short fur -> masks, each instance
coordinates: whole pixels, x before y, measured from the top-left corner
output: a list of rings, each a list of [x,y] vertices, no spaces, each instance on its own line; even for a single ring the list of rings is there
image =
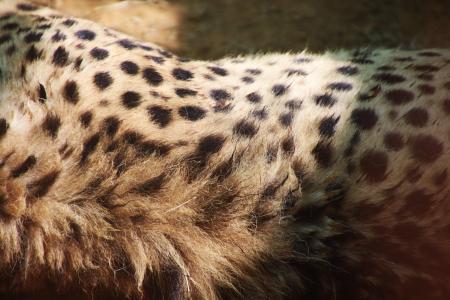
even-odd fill
[[[0,2],[0,278],[0,291],[6,300],[14,297],[94,299],[128,298],[143,299],[447,299],[450,294],[450,207],[448,170],[450,166],[450,51],[437,49],[418,51],[362,49],[313,55],[308,52],[232,58],[216,61],[189,61],[151,44],[141,42],[88,21],[65,17],[54,11],[22,2],[6,1]]]

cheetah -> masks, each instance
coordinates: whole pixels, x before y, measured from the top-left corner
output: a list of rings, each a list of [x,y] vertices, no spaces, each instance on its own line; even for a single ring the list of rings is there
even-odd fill
[[[306,51],[294,54],[272,54],[207,61],[190,60],[89,21],[64,16],[55,11],[29,3],[5,0],[0,5],[0,299],[220,299],[448,299],[450,292],[450,96],[450,50],[361,49],[313,54]]]

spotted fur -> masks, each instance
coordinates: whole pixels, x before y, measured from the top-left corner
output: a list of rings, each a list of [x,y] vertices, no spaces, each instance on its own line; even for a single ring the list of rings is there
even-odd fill
[[[21,298],[132,299],[448,299],[450,276],[449,128],[450,122],[450,51],[436,49],[417,51],[367,49],[315,54],[305,53],[229,58],[217,61],[189,61],[160,48],[84,20],[65,17],[54,11],[23,2],[3,1],[0,5],[0,292],[3,299]]]

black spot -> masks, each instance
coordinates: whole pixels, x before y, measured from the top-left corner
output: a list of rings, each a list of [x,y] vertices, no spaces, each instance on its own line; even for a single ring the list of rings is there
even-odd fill
[[[51,37],[51,39],[53,42],[57,42],[66,40],[66,35],[61,32],[58,29],[55,34]]]
[[[137,132],[129,130],[124,133],[123,136],[124,141],[129,144],[134,145],[138,144],[143,138],[143,135]]]
[[[156,193],[161,190],[163,185],[164,181],[166,175],[164,173],[160,175],[152,178],[140,184],[134,188],[133,188],[132,192],[143,195],[147,196],[152,195]]]
[[[0,121],[0,138],[4,136],[9,128],[9,124],[7,122],[4,118],[1,118]]]
[[[27,3],[20,3],[18,4],[17,5],[17,9],[25,11],[34,11],[38,9],[39,7],[33,4]]]
[[[442,105],[442,107],[444,111],[447,115],[450,115],[450,99],[444,99]]]
[[[304,57],[299,57],[295,59],[295,62],[298,63],[307,63],[312,62],[312,58]]]
[[[401,105],[410,102],[415,99],[414,98],[414,94],[411,92],[406,90],[400,89],[396,89],[394,90],[390,90],[385,93],[386,98],[391,104],[396,105]]]
[[[423,51],[418,53],[419,56],[430,57],[435,57],[440,56],[442,55],[436,52],[428,51]]]
[[[367,92],[362,93],[358,95],[358,100],[363,102],[370,101],[379,95],[381,91],[381,86],[379,85],[377,85],[373,87]]]
[[[281,96],[285,94],[287,90],[287,88],[286,86],[281,84],[277,84],[272,87],[272,91],[274,95],[278,97],[279,96]]]
[[[154,49],[153,48],[147,45],[141,44],[139,44],[139,47],[142,49],[146,51],[150,51]]]
[[[233,128],[233,133],[236,135],[244,137],[249,138],[253,137],[257,132],[258,130],[253,123],[250,122],[245,120],[240,120]]]
[[[182,98],[184,98],[188,96],[193,96],[197,95],[197,91],[191,89],[183,88],[176,88],[175,91],[176,95]]]
[[[109,56],[109,52],[106,49],[95,47],[92,50],[91,48],[90,54],[92,57],[98,60],[102,60],[108,57]]]
[[[53,171],[37,179],[39,180],[34,181],[27,185],[27,190],[28,190],[27,194],[32,198],[39,198],[45,196],[49,191],[56,181],[60,173],[59,171]]]
[[[440,68],[436,66],[425,64],[421,65],[415,65],[413,66],[414,70],[422,72],[435,72],[439,70],[440,70]]]
[[[419,91],[423,94],[430,95],[434,94],[436,89],[435,87],[428,84],[419,84],[418,87]]]
[[[409,110],[404,116],[406,123],[414,127],[422,127],[426,125],[428,121],[429,115],[428,117],[428,113],[425,109],[416,107]]]
[[[32,168],[34,167],[37,161],[36,157],[33,155],[31,155],[27,157],[21,164],[11,171],[11,177],[15,178],[19,177],[27,172]]]
[[[54,65],[63,67],[64,66],[67,64],[69,55],[65,48],[61,46],[59,46],[55,51],[53,55],[52,62]]]
[[[17,49],[15,45],[10,45],[6,50],[5,52],[7,56],[9,56],[13,55],[16,51]]]
[[[431,163],[441,156],[443,152],[443,146],[442,142],[441,142],[431,135],[420,134],[410,138],[408,141],[408,145],[411,152],[414,158],[421,162],[426,163]]]
[[[28,50],[25,55],[26,60],[30,62],[32,62],[36,60],[41,58],[42,56],[43,51],[42,50],[38,51],[36,47],[33,44]]]
[[[351,138],[348,144],[348,146],[344,151],[344,155],[345,157],[349,157],[353,155],[355,151],[356,146],[360,143],[361,139],[361,136],[359,131],[356,131]]]
[[[432,179],[433,183],[437,186],[439,186],[445,183],[446,179],[447,179],[448,175],[447,169],[444,169],[444,170],[440,172],[436,172],[433,177]]]
[[[223,100],[227,100],[231,99],[231,94],[226,91],[227,90],[219,89],[213,89],[215,90],[211,90],[210,95],[214,100],[219,101]]]
[[[253,78],[248,76],[245,76],[241,78],[242,82],[249,84],[250,84],[254,82],[254,79]]]
[[[170,151],[170,147],[167,145],[154,141],[143,141],[145,142],[141,142],[134,145],[136,151],[139,156],[149,156],[154,154],[157,156],[165,156]]]
[[[134,49],[138,47],[134,42],[128,39],[122,39],[116,42],[124,48],[128,50],[130,50]]]
[[[226,76],[228,75],[228,71],[223,68],[215,66],[213,67],[208,67],[212,72],[218,75],[222,76]]]
[[[183,106],[179,108],[178,112],[180,116],[188,120],[192,121],[196,121],[205,117],[206,111],[203,109],[197,106],[187,105],[189,106]]]
[[[120,125],[120,122],[118,118],[114,116],[112,116],[105,118],[103,121],[103,127],[109,137],[114,137],[118,130]]]
[[[4,34],[0,36],[0,45],[1,45],[8,42],[12,40],[12,38],[10,34]]]
[[[260,120],[263,120],[267,118],[268,114],[266,108],[262,108],[262,109],[252,111],[252,115],[256,118]]]
[[[42,84],[39,84],[38,91],[38,98],[39,102],[44,103],[47,99],[47,94],[45,88]]]
[[[281,144],[281,147],[284,153],[289,156],[293,154],[295,151],[295,146],[294,141],[292,136],[291,136],[284,138]]]
[[[384,65],[377,68],[377,70],[381,71],[386,71],[384,72],[390,71],[394,71],[396,68],[392,66],[388,65]]]
[[[78,86],[76,82],[71,80],[67,80],[63,88],[63,95],[65,100],[73,104],[76,104],[79,100],[79,95]]]
[[[143,71],[143,77],[147,82],[148,84],[153,86],[157,86],[162,83],[163,79],[163,78],[155,69],[151,68],[145,68]]]
[[[92,120],[93,116],[92,112],[90,111],[86,111],[80,115],[80,122],[84,128],[90,127],[89,126]]]
[[[141,101],[141,95],[133,91],[128,91],[124,93],[121,95],[122,103],[125,107],[129,109],[134,108],[140,105]]]
[[[247,94],[246,99],[247,97],[247,100],[253,103],[259,103],[261,101],[262,97],[256,92],[252,92],[252,93]]]
[[[41,40],[43,33],[41,32],[30,32],[24,36],[24,41],[27,43],[32,43],[39,42]]]
[[[161,106],[157,105],[153,106],[151,106],[147,108],[151,120],[156,123],[162,128],[168,125],[172,119],[171,109],[165,108]]]
[[[255,68],[251,69],[246,69],[246,71],[244,71],[252,75],[259,75],[263,72],[259,69],[254,69]]]
[[[291,112],[286,113],[282,114],[281,114],[279,118],[279,121],[283,127],[289,127],[292,123],[294,116],[295,115]]]
[[[139,69],[138,65],[131,61],[123,61],[120,65],[121,70],[127,74],[131,75],[135,75],[138,74],[139,70]]]
[[[324,141],[319,141],[315,147],[313,149],[311,153],[312,153],[315,159],[320,166],[326,168],[330,166],[331,166],[333,158],[333,149],[330,143],[328,143]]]
[[[328,86],[329,89],[339,91],[350,91],[352,89],[352,85],[350,83],[342,82],[333,82],[335,83],[330,83]]]
[[[85,141],[83,145],[83,149],[81,153],[80,160],[79,164],[82,165],[86,162],[89,157],[96,149],[100,141],[100,137],[101,137],[99,133],[95,133],[89,138]]]
[[[77,23],[78,22],[72,19],[67,19],[63,21],[62,24],[68,27],[70,27]]]
[[[93,31],[87,30],[82,30],[75,32],[75,36],[79,38],[79,39],[91,41],[95,39],[96,35]]]
[[[112,84],[113,80],[109,72],[99,72],[94,75],[94,79],[93,81],[96,86],[101,90],[103,90],[110,86]]]
[[[335,97],[328,93],[316,96],[315,97],[315,103],[320,106],[330,107],[334,105],[336,102],[337,101]]]
[[[153,61],[158,64],[163,64],[165,62],[165,58],[158,56],[146,55],[145,57],[152,60]]]
[[[202,137],[199,142],[197,150],[198,155],[202,156],[209,155],[216,153],[220,151],[224,143],[225,139],[223,136],[219,135],[210,135],[208,136]]]
[[[51,114],[47,115],[42,124],[42,128],[46,134],[53,138],[56,138],[60,127],[61,125],[61,121],[59,117],[55,115],[49,115]]]
[[[2,27],[3,30],[13,30],[19,27],[20,26],[16,23],[10,22],[11,23],[7,23],[4,25]]]
[[[352,111],[351,118],[352,122],[356,125],[361,129],[366,130],[368,130],[374,127],[378,120],[378,117],[373,109],[367,108],[359,108]]]
[[[397,151],[401,150],[403,148],[404,144],[403,136],[399,133],[395,132],[389,132],[385,134],[384,139],[384,143],[386,147],[388,150]]]
[[[300,109],[302,105],[302,101],[298,100],[290,100],[285,103],[285,107],[292,111],[296,111]]]
[[[394,58],[394,61],[401,62],[410,62],[414,61],[414,58],[410,57],[398,57]]]
[[[382,181],[387,177],[386,173],[388,165],[388,158],[387,154],[381,151],[375,150],[368,150],[361,156],[360,163],[361,170],[365,177],[368,182],[373,183]]]
[[[83,59],[80,55],[79,57],[77,57],[74,63],[74,64],[73,68],[78,71],[82,70],[81,69],[81,65],[83,61]]]
[[[389,84],[396,84],[405,81],[405,79],[403,76],[395,74],[389,73],[378,73],[380,74],[375,74],[373,77],[375,80],[383,82]]]
[[[422,80],[425,81],[432,81],[434,79],[434,75],[429,73],[423,73],[418,75],[417,74],[417,78]]]
[[[194,77],[193,76],[192,72],[189,71],[181,68],[175,68],[174,70],[173,68],[172,75],[178,80],[182,80],[184,81],[189,80]]]
[[[320,135],[324,137],[328,137],[328,138],[333,136],[335,132],[335,127],[338,122],[340,118],[341,117],[338,117],[334,118],[334,116],[330,116],[323,119],[321,121],[319,125],[319,131]]]
[[[300,69],[287,69],[285,72],[287,73],[288,77],[296,75],[294,76],[306,76],[307,74],[306,72]]]

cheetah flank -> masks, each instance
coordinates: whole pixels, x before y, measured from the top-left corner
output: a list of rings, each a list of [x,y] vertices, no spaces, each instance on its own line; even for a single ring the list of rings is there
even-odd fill
[[[217,61],[192,61],[85,20],[65,17],[54,11],[27,3],[6,0],[0,3],[0,299],[218,299],[448,299],[450,294],[450,85],[450,51],[433,49],[420,51],[369,50],[330,52],[319,55],[305,53],[229,58]]]

